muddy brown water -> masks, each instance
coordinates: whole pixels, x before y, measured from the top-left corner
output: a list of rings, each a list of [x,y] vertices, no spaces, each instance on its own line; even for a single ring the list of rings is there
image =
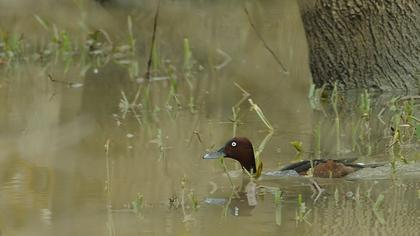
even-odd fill
[[[124,41],[127,36],[127,14],[132,15],[140,74],[135,78],[130,78],[125,67],[110,62],[101,67],[91,64],[86,73],[81,75],[82,66],[75,62],[69,66],[59,62],[21,62],[12,67],[0,63],[0,235],[285,235],[420,235],[420,186],[418,175],[332,180],[319,180],[320,186],[327,189],[315,203],[308,178],[278,178],[264,177],[258,184],[278,188],[283,193],[281,201],[276,202],[273,194],[267,190],[257,196],[257,206],[249,206],[246,197],[235,198],[228,204],[232,186],[217,161],[205,161],[200,158],[207,151],[218,147],[233,135],[232,108],[242,97],[241,91],[235,86],[235,82],[251,94],[250,98],[260,107],[275,129],[262,154],[265,172],[297,159],[295,149],[288,143],[301,140],[306,151],[315,150],[314,129],[320,124],[322,154],[336,153],[335,119],[330,107],[324,111],[312,108],[308,95],[310,80],[304,34],[295,1],[267,1],[246,4],[258,32],[281,60],[289,72],[285,74],[250,26],[241,1],[162,1],[157,37],[158,52],[162,61],[169,61],[177,70],[179,108],[173,101],[167,106],[170,84],[167,80],[150,82],[150,107],[136,107],[141,125],[131,110],[125,114],[119,107],[123,91],[131,101],[140,85],[143,100],[146,85],[134,82],[144,71],[150,44],[150,37],[155,1],[146,1],[142,4],[123,3],[102,7],[91,2],[86,5],[87,13],[86,21],[90,28],[105,29],[115,42]],[[22,1],[0,1],[0,30],[21,35],[31,43],[51,40],[48,32],[40,26],[32,15],[38,15],[69,31],[75,40],[82,34],[78,22],[82,14],[72,1]],[[391,160],[385,149],[390,140],[379,121],[373,119],[368,141],[359,141],[355,152],[351,129],[357,122],[358,93],[351,96],[340,111],[341,123],[340,147],[346,154],[360,156],[361,160],[370,162]],[[235,135],[247,136],[257,145],[267,136],[267,129],[246,101],[240,105],[240,121]],[[190,87],[183,76],[183,40],[188,37],[195,62]],[[418,159],[416,142],[404,151],[410,162]],[[373,99],[374,111],[379,112],[390,98]],[[78,82],[81,86],[51,82],[47,74],[52,74],[56,80]],[[132,203],[140,194],[143,198],[138,210],[134,210]],[[238,167],[233,161],[227,160],[227,166],[232,170]],[[232,177],[236,187],[242,184],[241,177]],[[306,207],[298,207],[299,194]],[[194,109],[189,109],[190,98],[194,98]],[[158,70],[156,77],[165,76],[164,72]],[[299,220],[299,210],[305,217]]]

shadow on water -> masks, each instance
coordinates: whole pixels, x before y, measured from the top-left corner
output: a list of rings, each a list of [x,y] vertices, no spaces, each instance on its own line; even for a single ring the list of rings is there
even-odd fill
[[[251,2],[245,4],[258,33],[251,27],[241,1],[162,1],[152,67],[152,80],[148,83],[143,77],[149,55],[152,25],[156,5],[154,1],[144,1],[142,5],[113,4],[102,6],[92,1],[40,1],[0,1],[0,177],[0,235],[228,235],[232,234],[287,235],[387,234],[392,235],[416,235],[419,230],[420,188],[418,178],[418,105],[416,95],[377,94],[360,91],[326,94],[321,90],[311,90],[304,33],[295,1],[277,1]],[[385,171],[364,173],[353,178],[316,180],[325,191],[315,202],[309,178],[299,177],[276,178],[265,176],[260,180],[255,205],[249,207],[248,196],[241,191],[232,199],[232,187],[218,161],[205,161],[200,158],[206,151],[217,147],[234,135],[247,136],[258,145],[267,135],[267,129],[245,99],[237,106],[244,94],[235,83],[245,90],[275,128],[274,134],[266,144],[262,156],[264,171],[268,172],[293,161],[320,157],[341,158],[348,155],[358,157],[358,161],[390,163]],[[256,33],[261,35],[289,71],[285,74]],[[245,185],[241,173],[231,176],[236,187]],[[227,169],[238,171],[238,164],[226,159]]]

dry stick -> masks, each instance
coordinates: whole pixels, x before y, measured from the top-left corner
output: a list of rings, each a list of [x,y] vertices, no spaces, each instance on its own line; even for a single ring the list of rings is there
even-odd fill
[[[233,118],[232,116],[233,130],[233,137],[236,136],[236,132],[238,125],[239,118],[238,115],[240,108],[239,110],[240,105],[250,97],[250,94],[245,90],[238,84],[235,82],[234,81],[235,86],[239,88],[242,92],[242,97],[232,108],[232,112]]]
[[[311,183],[311,185],[310,185],[313,192],[312,197],[312,198],[315,197],[314,202],[316,202],[325,190],[326,189],[321,188],[319,184],[314,180],[313,179],[309,179],[309,180]]]
[[[257,36],[262,42],[264,46],[274,58],[278,64],[279,64],[283,71],[283,73],[287,74],[289,73],[281,61],[275,53],[266,42],[263,37],[259,34],[254,23],[253,23],[250,15],[246,7],[247,6],[244,6],[244,10],[246,15],[247,15],[249,23],[255,32]]]
[[[105,150],[106,164],[106,181],[105,185],[107,193],[106,194],[107,198],[106,202],[107,214],[108,220],[106,224],[108,232],[108,235],[112,236],[116,235],[116,233],[114,221],[112,213],[111,192],[112,182],[111,184],[112,179],[110,154],[109,153],[110,143],[110,139],[107,139],[105,144],[104,146]]]
[[[152,38],[149,58],[147,64],[147,69],[145,77],[146,77],[146,80],[150,80],[151,74],[150,69],[151,71],[151,66],[152,62],[153,52],[155,45],[156,35],[157,27],[157,23],[159,14],[160,4],[160,0],[158,0],[156,11],[154,17],[154,21]]]
[[[271,133],[272,132],[274,131],[274,129],[273,127],[263,113],[260,107],[251,100],[253,99],[248,99],[248,103],[249,102],[251,106],[251,110],[254,110],[265,125]]]
[[[234,85],[239,88],[242,92],[242,98],[233,106],[236,108],[238,108],[244,101],[250,97],[250,93],[248,92],[239,85],[238,83],[234,82]]]
[[[65,84],[69,86],[72,86],[77,83],[63,80],[58,80],[53,78],[51,74],[49,74],[47,75],[51,82],[58,83],[60,83]]]

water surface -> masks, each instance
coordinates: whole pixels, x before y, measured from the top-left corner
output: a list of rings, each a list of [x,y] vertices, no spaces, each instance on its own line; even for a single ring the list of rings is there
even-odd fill
[[[393,159],[388,150],[391,136],[389,125],[393,113],[388,104],[396,95],[372,95],[371,119],[365,123],[358,112],[361,90],[349,95],[341,95],[339,145],[335,131],[336,116],[329,100],[320,105],[309,99],[310,78],[304,33],[295,1],[269,1],[244,3],[240,1],[162,1],[157,33],[156,50],[158,57],[152,83],[142,83],[150,48],[155,2],[101,6],[92,2],[78,7],[71,1],[0,1],[1,60],[0,73],[0,235],[252,235],[350,235],[417,235],[420,229],[420,198],[418,176],[387,175],[383,178],[369,178],[330,180],[319,180],[320,185],[327,190],[315,202],[308,178],[261,179],[258,184],[278,188],[282,193],[282,199],[276,202],[273,193],[265,189],[257,198],[257,206],[250,207],[245,197],[235,198],[228,204],[232,186],[217,161],[205,161],[200,158],[208,150],[217,148],[234,135],[248,136],[256,146],[268,135],[267,129],[245,99],[240,106],[238,127],[234,130],[232,108],[243,96],[236,83],[247,91],[252,99],[262,110],[275,129],[262,154],[265,171],[276,170],[279,166],[301,158],[309,158],[317,151],[318,143],[323,156],[354,155],[367,162],[389,161]],[[112,42],[99,35],[98,55],[84,61],[77,53],[89,32],[95,30],[106,31]],[[23,57],[11,56],[5,47],[5,35],[16,35],[26,42],[19,51]],[[411,162],[418,160],[416,139],[407,139],[399,152]],[[257,36],[243,10],[244,5],[248,8],[252,20],[258,31],[287,69],[286,74]],[[72,45],[71,50],[63,52],[55,43],[53,23],[58,31],[69,35]],[[136,40],[133,54],[126,53],[122,47],[129,44],[127,15],[131,15],[133,36]],[[298,157],[290,141],[301,141],[306,152]],[[189,42],[192,59],[185,63],[185,38]],[[51,28],[45,29],[34,15],[44,19]],[[238,168],[237,163],[227,160],[228,169]],[[383,114],[385,126],[376,116],[385,107]],[[240,176],[232,179],[236,186],[243,184]],[[132,203],[141,198],[135,210]],[[175,97],[170,93],[176,87]],[[299,219],[299,210],[305,217]]]

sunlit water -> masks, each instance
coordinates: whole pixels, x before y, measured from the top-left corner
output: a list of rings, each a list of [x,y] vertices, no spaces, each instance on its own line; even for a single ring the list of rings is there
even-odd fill
[[[378,96],[372,99],[372,122],[354,131],[360,119],[357,111],[360,92],[348,96],[340,109],[340,133],[337,144],[335,114],[328,102],[324,108],[308,98],[310,79],[304,34],[295,1],[267,1],[246,5],[259,33],[280,59],[289,72],[285,73],[251,28],[241,2],[209,1],[162,1],[157,36],[158,52],[162,60],[175,67],[178,83],[177,101],[169,95],[171,86],[167,79],[150,82],[150,102],[127,111],[121,108],[122,91],[131,103],[139,90],[143,100],[146,84],[141,83],[149,51],[155,5],[152,0],[141,4],[110,5],[105,8],[93,3],[88,4],[85,22],[90,28],[106,30],[114,42],[127,40],[127,15],[131,13],[140,73],[130,79],[127,67],[108,62],[104,64],[91,62],[86,68],[75,62],[64,63],[52,57],[48,63],[22,63],[12,67],[0,63],[0,235],[301,235],[418,235],[420,228],[420,185],[415,163],[409,175],[398,172],[402,168],[399,160],[396,175],[390,166],[383,172],[336,180],[317,180],[325,191],[316,200],[308,177],[264,177],[257,183],[267,187],[260,189],[256,206],[250,206],[245,195],[229,200],[232,192],[230,183],[218,161],[205,161],[200,158],[208,150],[217,148],[233,135],[232,108],[244,96],[234,82],[250,93],[250,97],[262,110],[275,129],[275,133],[267,143],[262,154],[265,171],[276,170],[280,166],[301,158],[309,158],[317,148],[316,130],[319,130],[322,155],[336,157],[337,147],[346,155],[358,156],[364,162],[389,162],[392,158],[389,154],[390,134],[388,125],[383,125],[376,116],[393,96]],[[81,10],[71,1],[40,1],[36,6],[30,1],[0,1],[0,31],[19,34],[31,40],[48,41],[51,32],[43,28],[35,18],[35,14],[76,35],[81,34]],[[246,100],[240,105],[239,124],[235,134],[249,137],[256,146],[268,135],[267,129]],[[184,77],[184,39],[188,37],[194,62],[190,86]],[[401,147],[401,153],[411,163],[418,159],[416,141],[410,140]],[[290,141],[302,141],[305,152],[299,158]],[[236,187],[247,184],[240,176],[231,176]],[[167,76],[167,70],[161,67],[155,78]],[[61,81],[70,81],[74,84],[51,82],[48,74]],[[274,197],[273,187],[283,194],[280,200]],[[230,170],[238,167],[233,161],[226,161]],[[388,110],[382,113],[385,123],[389,122]],[[141,201],[133,204],[140,195]]]

